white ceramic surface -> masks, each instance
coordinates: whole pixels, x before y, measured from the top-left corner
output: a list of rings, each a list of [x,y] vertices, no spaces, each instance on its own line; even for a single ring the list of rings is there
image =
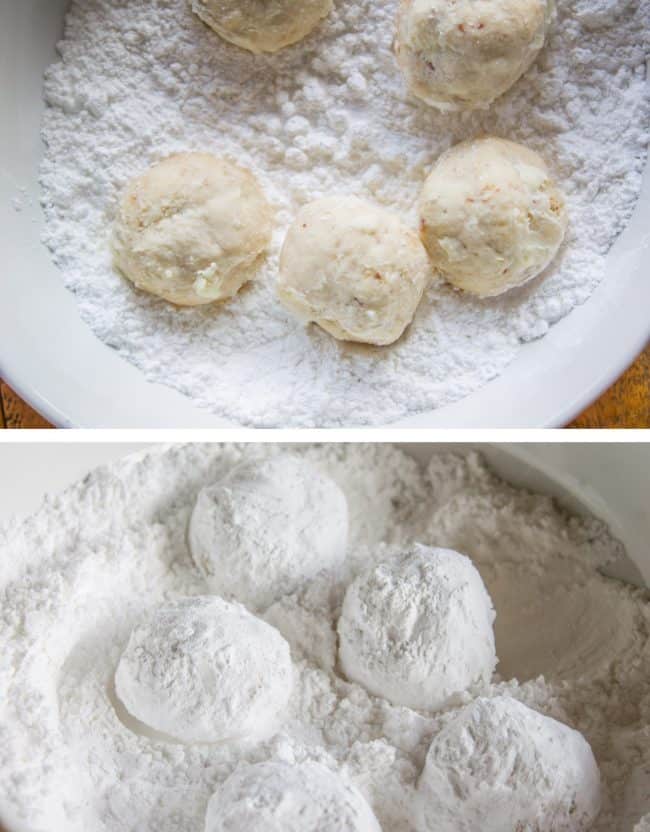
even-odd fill
[[[65,290],[45,248],[38,241],[43,220],[39,205],[38,166],[42,150],[38,133],[42,109],[42,72],[55,57],[54,45],[61,28],[67,0],[0,0],[0,239],[3,267],[0,273],[0,374],[33,406],[58,426],[97,427],[220,427],[226,424],[170,389],[147,383],[141,374],[96,339],[78,317],[73,297]],[[394,427],[533,427],[562,426],[607,388],[642,350],[650,334],[650,175],[646,173],[644,189],[633,219],[608,258],[607,278],[588,302],[559,323],[542,340],[525,346],[511,366],[497,379],[465,399],[450,406],[396,423]],[[18,212],[13,205],[16,199],[25,207]]]

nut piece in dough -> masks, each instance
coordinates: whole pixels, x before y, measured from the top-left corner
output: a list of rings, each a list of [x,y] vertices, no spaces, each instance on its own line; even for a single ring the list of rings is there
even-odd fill
[[[231,604],[218,597],[208,596],[183,599],[160,607],[151,617],[135,627],[117,668],[115,679],[117,695],[130,713],[139,720],[154,729],[180,741],[202,743],[241,740],[257,741],[267,739],[277,732],[293,687],[293,674],[289,646],[277,630],[254,616],[239,604]]]
[[[192,0],[192,10],[223,39],[254,53],[272,53],[303,39],[333,10],[333,0]]]
[[[421,237],[435,268],[454,286],[481,297],[496,296],[525,283],[540,274],[554,258],[563,240],[568,223],[564,196],[552,179],[544,162],[538,154],[516,143],[489,137],[458,144],[441,156],[426,181],[420,197]]]
[[[600,774],[590,746],[579,732],[506,696],[491,699],[479,698],[467,706],[448,715],[442,728],[433,738],[418,785],[415,809],[418,832],[499,832],[533,829],[537,832],[587,832],[598,814],[600,805]]]
[[[205,577],[211,590],[221,595],[230,596],[255,609],[265,609],[276,600],[304,585],[322,569],[335,569],[341,565],[346,555],[348,527],[347,499],[335,482],[304,460],[288,455],[279,455],[265,461],[243,464],[235,468],[220,481],[200,491],[190,522],[189,541],[193,559]]]
[[[417,235],[390,212],[354,197],[342,196],[322,199],[305,206],[299,213],[287,234],[281,255],[278,294],[283,303],[305,321],[313,321],[337,339],[381,345],[387,345],[397,340],[411,322],[431,275],[431,270],[426,253]]]
[[[231,298],[251,279],[261,262],[272,235],[272,211],[256,179],[249,171],[230,162],[205,153],[183,153],[168,157],[128,184],[120,200],[111,242],[115,266],[138,288],[182,306],[196,306]]]
[[[373,694],[396,704],[432,712],[454,702],[456,695],[477,683],[489,681],[496,664],[493,624],[495,616],[490,598],[479,574],[470,559],[454,551],[416,544],[413,548],[372,568],[354,580],[346,592],[338,625],[340,665],[348,678],[362,685]]]
[[[322,765],[312,762],[293,765],[282,762],[269,762],[239,767],[215,793],[209,803],[206,817],[205,832],[294,832],[382,832],[369,804],[356,788]]]
[[[425,102],[443,111],[482,108],[486,108],[513,85],[531,66],[544,44],[554,8],[553,0],[430,0],[401,0],[398,16],[395,48],[397,60],[412,93]]]

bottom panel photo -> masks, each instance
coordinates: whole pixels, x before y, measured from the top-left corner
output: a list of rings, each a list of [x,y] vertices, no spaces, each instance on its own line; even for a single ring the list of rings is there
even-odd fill
[[[648,832],[650,816],[650,444],[217,444],[145,445],[0,443],[0,829],[4,832],[571,832]]]

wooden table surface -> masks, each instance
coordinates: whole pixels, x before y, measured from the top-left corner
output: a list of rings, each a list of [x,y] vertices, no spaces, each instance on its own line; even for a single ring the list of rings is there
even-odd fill
[[[610,390],[576,419],[569,427],[574,428],[650,428],[650,345],[633,365]],[[34,429],[51,427],[46,421],[20,399],[5,383],[0,380],[0,428],[19,429]]]

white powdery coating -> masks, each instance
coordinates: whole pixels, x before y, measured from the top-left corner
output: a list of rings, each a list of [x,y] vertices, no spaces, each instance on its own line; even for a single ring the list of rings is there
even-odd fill
[[[220,598],[207,596],[184,599],[159,608],[154,615],[135,627],[119,663],[115,678],[116,692],[130,713],[148,726],[184,742],[219,742],[237,740],[258,741],[267,739],[278,730],[292,690],[293,674],[289,646],[276,630],[238,605],[230,604]]]
[[[650,809],[647,787],[650,764],[650,700],[647,677],[650,642],[650,605],[647,593],[605,578],[596,570],[620,554],[621,548],[597,519],[570,516],[547,498],[512,487],[491,474],[477,455],[436,454],[425,470],[399,448],[384,444],[296,446],[291,451],[337,481],[348,500],[351,544],[341,580],[323,573],[298,592],[282,597],[264,616],[290,643],[295,673],[287,720],[273,740],[255,745],[172,744],[139,729],[114,697],[114,675],[133,627],[170,600],[207,593],[187,547],[187,525],[198,492],[243,462],[260,462],[287,451],[278,445],[196,445],[161,448],[98,470],[60,496],[48,499],[35,515],[0,526],[0,800],[0,816],[7,826],[43,832],[203,832],[207,801],[238,766],[263,762],[322,763],[361,790],[385,832],[413,832],[412,804],[429,745],[448,714],[431,717],[368,695],[361,686],[343,681],[336,667],[336,625],[346,588],[359,573],[418,542],[468,552],[485,579],[497,611],[497,652],[517,660],[509,639],[527,643],[526,672],[538,662],[546,677],[521,678],[515,665],[501,682],[480,686],[475,695],[508,695],[579,730],[592,746],[603,776],[603,807],[592,832],[632,829]],[[532,597],[534,593],[550,599],[530,613],[512,604],[510,628],[498,635],[502,609],[512,596]],[[593,622],[599,613],[610,621],[600,642],[593,641]],[[554,640],[565,619],[571,642]],[[568,607],[590,610],[578,619],[564,616]],[[586,675],[582,663],[586,644],[591,659]],[[546,650],[549,627],[553,633],[553,652]],[[565,592],[561,610],[551,596]]]
[[[154,380],[173,386],[202,406],[240,424],[272,427],[382,424],[460,399],[500,373],[517,354],[521,343],[536,338],[590,295],[603,276],[604,255],[627,222],[638,196],[648,136],[644,62],[649,0],[562,0],[545,48],[531,70],[487,112],[442,115],[409,99],[392,51],[397,0],[341,2],[309,39],[272,57],[254,56],[221,41],[194,16],[187,0],[73,0],[61,49],[62,60],[47,71],[43,133],[47,148],[42,168],[43,202],[47,218],[44,237],[76,298],[83,318],[101,339]],[[339,345],[316,327],[305,329],[275,300],[277,259],[284,232],[302,204],[332,193],[352,194],[382,204],[416,224],[415,205],[423,182],[435,159],[453,143],[488,133],[523,143],[547,158],[553,177],[567,193],[571,229],[558,261],[544,276],[501,299],[482,301],[463,297],[448,287],[431,286],[406,337],[388,350]],[[129,178],[166,155],[190,149],[228,155],[254,172],[278,210],[278,226],[268,263],[250,287],[222,310],[176,310],[135,292],[112,272],[107,237],[120,191]]]
[[[322,765],[313,763],[290,765],[283,763],[267,763],[237,769],[210,800],[207,811],[205,832],[309,832],[381,832],[380,827],[368,804],[358,790]]]
[[[539,832],[587,832],[600,810],[600,776],[591,748],[580,733],[523,705],[510,697],[477,698],[472,704],[451,714],[443,729],[433,738],[418,786],[416,808],[416,828],[421,832],[501,832],[520,830]]]
[[[450,704],[457,695],[476,684],[489,682],[497,661],[492,627],[495,615],[490,598],[478,572],[468,558],[454,551],[417,545],[410,550],[372,568],[353,582],[346,593],[338,626],[341,668],[349,678],[363,685],[372,693],[396,704],[432,711]]]
[[[219,482],[200,492],[189,526],[189,542],[194,560],[214,592],[226,595],[257,609],[264,609],[279,598],[302,587],[321,570],[337,570],[345,560],[348,530],[347,499],[336,483],[313,466],[295,457],[282,455],[262,463],[245,464],[235,469]]]

